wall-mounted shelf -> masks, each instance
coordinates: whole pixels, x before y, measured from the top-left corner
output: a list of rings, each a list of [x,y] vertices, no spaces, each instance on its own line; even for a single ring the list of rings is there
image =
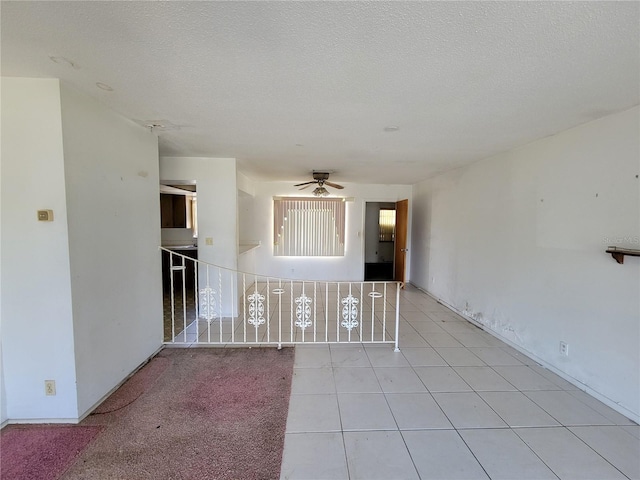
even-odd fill
[[[624,264],[624,256],[640,256],[640,250],[634,249],[628,249],[611,246],[607,248],[606,253],[611,254],[614,259],[620,264]]]

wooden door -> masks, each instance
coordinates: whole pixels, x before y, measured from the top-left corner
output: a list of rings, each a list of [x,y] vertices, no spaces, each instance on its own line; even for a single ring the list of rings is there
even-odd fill
[[[408,200],[402,200],[396,203],[395,245],[394,260],[395,269],[394,280],[400,282],[405,282],[405,275],[407,234],[408,212]]]

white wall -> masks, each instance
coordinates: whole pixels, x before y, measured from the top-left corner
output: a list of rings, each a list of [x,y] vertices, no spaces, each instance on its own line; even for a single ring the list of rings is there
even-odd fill
[[[251,196],[255,195],[255,186],[253,181],[241,172],[237,171],[236,173],[237,179],[237,186],[238,190],[243,192]]]
[[[1,219],[2,347],[7,414],[10,419],[75,419],[78,415],[74,350],[66,202],[59,81],[51,79],[2,78],[2,134]],[[38,222],[36,214],[37,209],[53,209],[54,222]],[[57,396],[45,396],[44,380],[56,380]]]
[[[0,261],[0,428],[5,425],[8,418],[6,404],[6,396],[4,378],[3,356],[2,351],[2,280],[2,265]],[[0,212],[2,212],[2,183],[0,180]],[[0,258],[1,256],[2,223],[0,220]],[[2,145],[2,135],[1,120],[2,116],[0,114],[0,145]],[[0,155],[0,179],[2,176],[2,155]],[[1,79],[0,77],[0,91],[1,89]],[[1,94],[0,96],[0,105],[1,103]]]
[[[414,186],[412,282],[472,317],[489,329],[533,355],[637,421],[640,411],[640,348],[640,258],[626,256],[624,265],[619,265],[604,251],[609,244],[640,249],[639,164],[639,111],[637,107],[623,113],[612,115],[432,179]],[[569,343],[569,357],[559,355],[559,341]]]
[[[252,245],[258,242],[254,227],[255,223],[255,187],[254,182],[241,172],[236,171],[238,203],[237,205],[238,233],[239,252],[238,261],[238,271],[252,273],[256,271],[255,250],[254,248],[247,250],[247,245]]]
[[[293,279],[357,281],[364,279],[364,234],[365,202],[394,202],[411,197],[411,187],[402,185],[367,185],[345,184],[345,189],[336,193],[342,197],[353,197],[354,201],[346,202],[347,218],[345,240],[345,257],[274,257],[273,252],[273,196],[300,196],[307,192],[301,192],[289,182],[264,182],[255,184],[254,217],[254,232],[261,246],[255,250],[256,273]],[[411,217],[411,202],[409,202],[409,220]],[[409,251],[408,262],[411,254],[411,245],[408,244]],[[407,279],[409,274],[407,267]]]
[[[7,422],[8,418],[6,402],[6,395],[4,381],[4,369],[2,359],[2,343],[0,340],[0,428],[5,425],[5,422]]]
[[[161,241],[163,246],[190,245],[197,243],[197,238],[194,238],[193,233],[193,229],[189,228],[161,228]]]
[[[239,244],[244,245],[256,243],[255,239],[256,235],[254,227],[255,221],[255,209],[254,205],[255,201],[253,196],[245,193],[241,190],[238,190],[238,234]]]
[[[147,130],[106,108],[96,101],[63,85],[61,90],[64,154],[76,361],[79,413],[83,414],[160,347],[162,340],[161,256],[157,248],[160,243],[160,212],[157,137]]]
[[[234,158],[174,157],[161,157],[160,162],[160,178],[161,182],[172,181],[195,181],[198,199],[198,260],[233,270],[237,270],[238,248],[236,162]],[[238,307],[231,304],[231,292],[227,293],[223,291],[222,312],[224,316],[235,315]],[[202,286],[205,282],[205,272],[202,268],[199,272],[199,281]],[[237,298],[235,279],[233,279],[233,296]],[[206,245],[207,237],[212,239],[213,245]],[[223,283],[230,283],[225,279]]]
[[[235,159],[227,158],[180,157],[161,157],[160,162],[160,180],[164,182],[177,180],[196,181],[198,200],[198,259],[228,268],[235,269],[237,265],[237,221],[236,217],[237,207],[236,172]],[[206,245],[206,237],[213,238],[213,246]]]
[[[242,272],[255,272],[255,250],[249,246],[257,244],[256,236],[254,227],[255,221],[254,205],[255,201],[253,194],[246,193],[244,189],[249,182],[242,174],[238,174],[238,189],[237,193],[238,209],[237,217],[238,221],[238,241],[239,245],[238,270]],[[243,186],[241,187],[240,179],[243,179]]]

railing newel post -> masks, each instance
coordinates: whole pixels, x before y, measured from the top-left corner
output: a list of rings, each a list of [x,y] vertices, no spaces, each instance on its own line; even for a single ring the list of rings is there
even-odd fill
[[[207,298],[206,308],[207,330],[207,337],[208,343],[211,343],[211,320],[212,320],[210,299]],[[210,291],[210,275],[209,264],[206,267],[206,285],[207,297],[209,297]]]
[[[294,297],[294,293],[293,280],[290,280],[290,289],[291,295],[290,300],[291,304],[290,315],[290,333],[291,343],[295,342],[294,341],[294,330],[293,326],[294,324],[293,317],[294,313],[293,309]]]
[[[175,307],[174,288],[173,265],[173,252],[169,252],[169,264],[170,286],[171,312],[171,325],[172,323],[171,329],[172,337],[171,342],[175,344]]]
[[[246,318],[247,301],[246,288],[246,276],[243,272],[242,276],[243,282],[243,343],[247,344],[246,343],[247,339]]]
[[[386,322],[387,300],[387,289],[388,283],[384,281],[383,293],[384,291],[383,312],[383,316],[382,337],[383,344],[386,340]]]
[[[267,314],[266,320],[267,324],[267,343],[270,343],[270,318],[271,314],[270,307],[270,295],[271,295],[269,283],[269,277],[266,277],[266,290],[267,310],[266,308]]]
[[[316,343],[317,338],[316,334],[317,330],[317,312],[316,308],[317,294],[317,282],[314,281],[313,285],[314,287],[313,311],[313,342]]]
[[[337,282],[336,299],[336,326],[337,330],[336,337],[336,342],[339,343],[340,341],[340,282]],[[351,289],[351,284],[349,286]]]
[[[222,271],[220,267],[218,267],[218,293],[219,303],[218,307],[219,313],[219,342],[222,343],[223,333],[223,312],[222,308],[223,300],[222,293],[223,295],[222,288]]]
[[[328,337],[329,307],[329,282],[326,282],[325,287],[325,342],[328,342]]]
[[[396,307],[395,330],[395,347],[394,352],[400,352],[399,345],[399,330],[400,300],[400,282],[396,282]]]
[[[237,274],[230,270],[231,294],[231,312],[230,317],[231,323],[230,321],[231,327],[231,344],[235,343],[235,324],[236,312],[235,310],[237,302],[235,300],[235,294],[237,294]]]

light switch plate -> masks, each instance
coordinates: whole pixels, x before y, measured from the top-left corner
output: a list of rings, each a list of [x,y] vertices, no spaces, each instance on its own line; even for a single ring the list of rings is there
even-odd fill
[[[39,210],[38,209],[37,214],[38,221],[42,221],[49,222],[53,221],[53,210]]]

